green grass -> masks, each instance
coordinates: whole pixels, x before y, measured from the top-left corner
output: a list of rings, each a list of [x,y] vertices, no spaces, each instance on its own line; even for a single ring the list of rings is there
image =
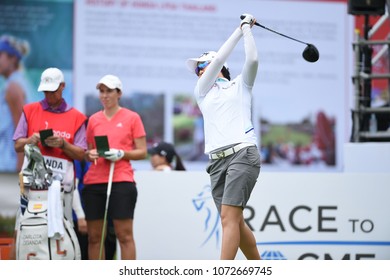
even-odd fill
[[[311,143],[312,137],[310,134],[293,129],[285,125],[271,125],[269,131],[262,136],[262,144],[265,145],[279,143],[292,143],[297,144],[306,145]]]
[[[174,129],[181,129],[183,128],[192,129],[194,125],[194,118],[186,115],[185,114],[181,114],[179,115],[175,115],[173,118],[173,125]]]

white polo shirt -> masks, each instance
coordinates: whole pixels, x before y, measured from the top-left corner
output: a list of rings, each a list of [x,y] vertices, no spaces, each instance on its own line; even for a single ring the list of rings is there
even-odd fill
[[[243,31],[238,27],[221,47],[214,58],[198,81],[194,90],[195,97],[204,119],[205,147],[205,153],[207,154],[225,146],[240,143],[252,143],[256,145],[257,141],[253,126],[251,113],[252,107],[252,90],[257,72],[258,62],[256,46],[249,25],[243,25]],[[244,36],[244,44],[246,57],[242,72],[232,81],[222,78],[217,78],[226,60],[231,53],[238,42]]]
[[[202,96],[198,94],[196,99],[201,110],[204,118],[205,146],[205,153],[208,153],[224,146],[243,142],[257,144],[257,141],[251,117],[251,88],[246,87],[243,82],[240,74],[236,79],[229,81],[226,79],[218,78],[214,85],[206,95]],[[196,86],[195,92],[198,90]]]

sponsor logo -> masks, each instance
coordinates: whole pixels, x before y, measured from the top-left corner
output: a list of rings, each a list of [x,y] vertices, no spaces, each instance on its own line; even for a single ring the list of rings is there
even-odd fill
[[[65,131],[54,130],[53,128],[53,132],[54,136],[60,137],[64,138],[69,139],[71,138],[71,134]],[[44,121],[45,125],[45,129],[48,129],[49,127],[49,123],[48,121]]]
[[[208,243],[214,243],[217,249],[219,248],[221,232],[220,217],[218,212],[214,204],[211,193],[211,189],[210,185],[206,185],[199,194],[192,199],[193,206],[194,206],[196,211],[199,213],[203,220],[203,229],[204,239],[200,246],[203,246]]]
[[[65,131],[61,131],[53,130],[54,137],[55,136],[60,137],[68,139],[72,138],[71,137],[70,133],[68,133]]]
[[[287,258],[279,251],[264,251],[261,255],[261,259],[266,260],[287,260]]]
[[[33,206],[33,210],[38,210],[42,209],[42,204],[34,204]]]

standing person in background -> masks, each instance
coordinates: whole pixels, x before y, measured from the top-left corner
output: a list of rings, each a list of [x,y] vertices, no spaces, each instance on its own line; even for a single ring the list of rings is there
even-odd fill
[[[62,96],[65,85],[64,77],[62,71],[57,68],[48,68],[42,73],[38,91],[44,91],[45,98],[41,101],[25,105],[13,137],[15,151],[19,153],[24,153],[24,146],[27,144],[37,145],[45,159],[46,164],[51,167],[54,174],[61,174],[63,178],[62,185],[64,189],[64,216],[73,224],[72,213],[72,203],[75,177],[74,170],[74,160],[83,160],[86,148],[86,129],[85,124],[87,117],[80,112],[66,103]],[[47,137],[42,144],[40,137],[39,131],[49,129],[53,129],[53,136]],[[27,205],[27,201],[21,199],[21,209]],[[15,227],[16,229],[18,226],[20,215],[17,215]],[[22,168],[24,169],[29,162],[25,160]]]
[[[38,90],[44,92],[45,98],[41,101],[25,105],[13,138],[15,142],[15,151],[19,153],[23,153],[25,144],[32,144],[38,146],[47,164],[50,166],[54,173],[60,173],[63,177],[65,207],[64,214],[69,221],[73,221],[72,216],[72,202],[75,176],[73,160],[83,160],[86,147],[85,124],[87,117],[74,108],[68,105],[62,96],[65,85],[64,77],[62,71],[57,68],[48,68],[41,74],[41,81]],[[47,138],[42,142],[38,131],[52,129],[54,135]]]
[[[169,143],[165,142],[159,142],[154,145],[147,151],[151,156],[150,160],[152,166],[154,170],[163,171],[169,171],[173,170],[180,171],[184,171],[186,170],[183,163],[181,157],[177,153],[173,145]],[[173,160],[175,160],[175,167],[172,166]]]
[[[115,161],[115,166],[108,209],[108,215],[113,221],[116,235],[119,242],[122,259],[136,259],[136,250],[133,235],[133,218],[137,195],[136,184],[134,180],[134,172],[130,160],[142,160],[147,156],[146,135],[141,118],[137,113],[120,106],[119,101],[122,95],[122,83],[118,77],[111,75],[105,75],[99,82],[96,87],[99,91],[99,97],[104,109],[96,113],[90,117],[87,129],[87,136],[88,150],[85,157],[93,163],[84,178],[85,187],[82,194],[84,198],[89,240],[89,248],[88,252],[90,260],[99,258],[106,201],[110,163]],[[107,134],[110,150],[106,152],[104,157],[99,157],[93,137]]]
[[[196,58],[187,59],[187,67],[199,77],[194,91],[195,97],[204,117],[205,135],[205,151],[209,156],[210,160],[207,169],[211,179],[212,196],[220,214],[223,232],[220,259],[234,259],[239,247],[247,259],[260,259],[254,235],[245,222],[243,216],[243,210],[256,183],[260,170],[260,155],[256,146],[257,140],[251,118],[252,102],[252,90],[257,73],[258,63],[257,50],[251,29],[256,21],[252,15],[245,14],[239,26],[217,52],[207,52]],[[242,37],[244,37],[245,61],[241,74],[231,81],[229,71],[226,65],[226,61],[236,45]]]
[[[0,76],[4,77],[4,84],[0,91],[0,114],[1,118],[0,127],[0,146],[2,153],[0,161],[0,172],[14,172],[20,170],[23,162],[23,153],[17,154],[13,148],[14,144],[12,138],[14,132],[21,115],[29,93],[30,87],[24,75],[22,61],[29,54],[29,42],[19,39],[9,35],[4,35],[0,37]]]

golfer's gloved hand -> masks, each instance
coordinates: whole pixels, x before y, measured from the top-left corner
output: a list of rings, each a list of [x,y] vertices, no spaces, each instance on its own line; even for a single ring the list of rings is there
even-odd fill
[[[240,25],[241,29],[244,24],[249,24],[252,28],[253,24],[257,21],[256,20],[253,15],[247,14],[242,14],[240,18],[242,19]]]
[[[105,152],[105,158],[111,161],[115,162],[119,160],[124,157],[124,152],[123,150],[115,149],[110,149],[110,150]]]

